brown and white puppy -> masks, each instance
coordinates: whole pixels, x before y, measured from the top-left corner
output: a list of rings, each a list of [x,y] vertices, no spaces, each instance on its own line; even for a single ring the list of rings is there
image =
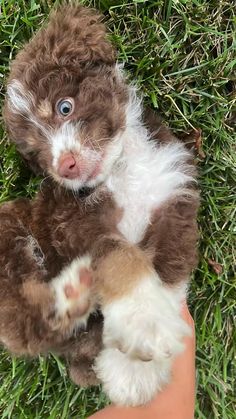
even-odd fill
[[[172,360],[183,348],[182,338],[190,332],[180,315],[181,303],[185,296],[190,273],[196,263],[196,242],[197,238],[196,215],[198,204],[198,194],[195,188],[196,176],[191,154],[166,128],[159,126],[154,136],[143,122],[141,101],[137,96],[135,88],[127,84],[121,69],[116,63],[115,54],[98,15],[93,10],[80,7],[67,6],[59,9],[50,18],[48,25],[39,31],[13,62],[8,84],[5,118],[10,135],[20,151],[29,162],[67,188],[77,191],[82,188],[94,188],[93,196],[100,204],[106,219],[113,216],[106,212],[106,200],[112,200],[115,212],[119,212],[118,220],[113,228],[95,234],[90,248],[85,257],[77,258],[53,280],[52,285],[56,299],[55,311],[61,319],[74,303],[79,284],[78,273],[82,269],[93,269],[94,291],[104,316],[103,349],[96,360],[95,370],[111,400],[121,405],[136,405],[148,402],[169,380]],[[81,225],[73,225],[73,232],[80,229]]]

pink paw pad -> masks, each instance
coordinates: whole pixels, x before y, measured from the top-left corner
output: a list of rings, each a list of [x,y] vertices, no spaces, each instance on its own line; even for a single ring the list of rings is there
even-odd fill
[[[65,296],[69,299],[78,299],[82,296],[83,292],[86,292],[91,287],[92,283],[92,274],[90,270],[84,267],[80,269],[79,268],[78,282],[77,284],[73,284],[73,285],[69,283],[64,286],[64,290]]]

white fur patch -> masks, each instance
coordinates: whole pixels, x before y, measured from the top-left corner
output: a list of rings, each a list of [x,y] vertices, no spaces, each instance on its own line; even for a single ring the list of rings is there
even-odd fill
[[[34,104],[34,100],[32,94],[30,93],[26,93],[23,86],[18,80],[14,79],[7,87],[7,92],[8,98],[10,102],[11,108],[12,111],[18,113],[27,114],[31,112],[32,105]]]
[[[39,244],[37,240],[31,235],[30,234],[27,238],[27,246],[30,253],[33,257],[39,267],[43,268],[44,266],[45,261],[45,257]]]
[[[80,125],[79,123],[75,124],[69,121],[66,121],[55,131],[51,135],[49,140],[52,148],[51,149],[53,160],[53,164],[54,168],[57,168],[58,161],[60,157],[63,153],[73,151],[79,153],[81,149],[81,146],[79,138],[79,133]]]
[[[169,358],[165,358],[159,363],[153,361],[145,362],[137,360],[132,360],[125,354],[114,348],[107,348],[102,350],[96,361],[94,369],[96,374],[102,382],[104,390],[114,404],[122,406],[135,406],[144,405],[154,398],[157,392],[161,390],[170,380],[170,367],[171,361]]]
[[[132,88],[130,101],[127,107],[127,125],[125,131],[119,136],[123,146],[123,153],[121,159],[116,164],[106,182],[106,185],[113,195],[118,206],[124,210],[123,216],[118,226],[121,233],[125,236],[127,240],[133,243],[137,243],[142,240],[144,234],[147,227],[150,222],[153,211],[170,198],[178,194],[186,193],[185,187],[187,183],[194,180],[192,176],[192,167],[188,162],[191,155],[186,149],[183,144],[177,141],[166,145],[158,145],[149,138],[150,134],[143,124],[140,118],[142,112],[140,100],[135,98],[135,92]]]
[[[21,82],[15,79],[7,86],[7,94],[9,102],[10,109],[15,113],[22,115],[25,119],[37,126],[46,137],[49,136],[50,129],[44,125],[40,123],[38,119],[35,116],[33,111],[35,105],[33,96],[30,92],[26,92]]]
[[[120,405],[134,406],[146,403],[151,400],[160,389],[168,382],[170,375],[170,370],[173,357],[182,351],[184,347],[182,340],[184,336],[190,334],[190,329],[180,316],[181,301],[184,297],[185,292],[183,288],[178,291],[164,287],[156,273],[152,272],[149,277],[143,279],[139,286],[134,290],[132,294],[110,304],[103,309],[104,319],[104,342],[105,348],[99,355],[96,361],[95,370],[102,382],[105,391],[113,403]]]

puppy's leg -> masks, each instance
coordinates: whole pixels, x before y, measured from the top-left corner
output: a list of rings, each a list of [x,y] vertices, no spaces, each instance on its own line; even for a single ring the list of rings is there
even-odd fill
[[[54,280],[50,285],[46,281],[48,274],[44,261],[44,256],[37,241],[29,229],[31,213],[30,200],[22,200],[5,204],[0,207],[0,263],[1,267],[0,278],[0,341],[12,352],[19,354],[28,354],[33,355],[53,349],[57,344],[70,334],[75,326],[84,322],[87,305],[89,281],[85,273],[83,275],[83,289],[79,301],[66,309],[65,303],[60,309],[66,311],[66,321],[59,316],[55,316],[55,305],[58,295]],[[63,275],[65,271],[62,271],[59,289],[65,291],[65,296],[69,296],[75,301],[74,289],[70,287],[63,289]],[[77,320],[75,325],[75,311]],[[60,302],[64,303],[61,297]]]
[[[139,246],[150,255],[154,267],[164,284],[175,286],[184,280],[188,279],[192,270],[196,267],[198,258],[197,246],[198,234],[197,222],[196,222],[199,203],[198,195],[192,191],[192,195],[179,196],[170,200],[166,203],[153,214],[152,222]]]
[[[93,275],[92,295],[97,296],[104,316],[103,349],[97,358],[95,368],[98,378],[102,381],[105,391],[114,403],[124,405],[136,405],[145,403],[151,399],[156,393],[169,379],[171,358],[183,349],[182,338],[190,331],[180,316],[180,297],[176,298],[172,292],[164,288],[159,276],[155,271],[150,260],[142,250],[128,243],[117,235],[99,237],[93,248],[90,258],[79,258],[74,260],[52,283],[56,299],[56,322],[63,323],[68,327],[71,321],[73,325],[81,319],[78,307],[80,303],[81,271],[87,273],[92,269]],[[67,310],[75,314],[68,318]],[[85,321],[90,310],[85,312]],[[69,293],[64,291],[70,289]]]
[[[183,350],[182,338],[189,333],[189,328],[182,319],[180,314],[182,301],[185,297],[186,291],[186,283],[197,261],[196,250],[197,235],[196,216],[198,205],[198,196],[193,195],[179,197],[168,202],[153,215],[153,220],[140,246],[144,252],[137,253],[137,248],[131,247],[122,249],[118,246],[104,258],[100,249],[100,261],[97,267],[100,272],[100,277],[105,278],[103,302],[104,324],[104,342],[105,348],[98,357],[96,363],[96,369],[98,376],[104,384],[104,388],[113,402],[124,405],[136,405],[148,402],[169,380],[173,357]],[[110,291],[106,284],[113,286]],[[149,259],[143,258],[145,253]],[[128,287],[133,284],[132,289]]]
[[[43,282],[45,277],[45,270],[43,260],[43,256],[37,242],[26,227],[30,223],[31,211],[30,201],[25,199],[5,204],[0,207],[0,263],[1,267],[0,278],[0,341],[11,351],[17,354],[34,354],[39,353],[44,350],[49,342],[49,328],[43,319],[53,302],[53,296],[47,284]]]
[[[105,390],[112,402],[121,405],[129,405],[133,406],[146,403],[168,382],[170,374],[170,367],[172,358],[183,349],[182,338],[189,333],[189,329],[180,316],[180,307],[181,295],[176,296],[171,290],[165,288],[159,276],[155,271],[150,260],[142,250],[118,238],[105,237],[97,244],[97,248],[93,253],[93,265],[97,292],[100,294],[104,317],[104,327],[103,338],[104,348],[97,358],[95,368],[96,373],[102,382]]]
[[[98,380],[93,369],[94,360],[102,348],[102,337],[103,319],[100,313],[96,312],[95,314],[90,316],[87,325],[86,329],[81,329],[77,331],[76,335],[74,335],[62,342],[54,351],[65,358],[68,366],[68,372],[71,379],[79,386],[86,387],[98,384]]]

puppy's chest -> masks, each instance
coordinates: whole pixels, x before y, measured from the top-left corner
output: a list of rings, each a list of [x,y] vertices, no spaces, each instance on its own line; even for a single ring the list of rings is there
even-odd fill
[[[137,243],[141,241],[150,223],[154,211],[175,195],[183,190],[185,184],[193,180],[191,169],[187,162],[190,156],[181,143],[177,142],[164,146],[155,147],[154,143],[140,142],[139,144],[132,147],[126,152],[126,157],[121,161],[119,166],[107,179],[106,186],[111,193],[117,206],[123,210],[123,214],[121,219],[118,224],[118,228],[128,241],[133,243]]]
[[[111,177],[107,185],[108,189],[112,194],[114,200],[117,206],[122,209],[122,216],[117,226],[119,230],[129,242],[136,243],[141,241],[150,222],[152,213],[156,206],[154,195],[158,193],[155,190],[155,183],[152,179],[151,173],[147,176],[138,178],[135,173],[128,173],[125,171],[118,176]]]
[[[123,216],[118,224],[118,228],[121,233],[125,236],[128,241],[133,243],[137,243],[141,241],[150,222],[152,211],[153,210],[152,206],[145,202],[145,190],[141,190],[139,195],[139,199],[134,193],[129,195],[129,191],[127,191],[127,196],[122,196],[122,194],[118,192],[115,195],[115,199],[117,203],[123,210]]]

